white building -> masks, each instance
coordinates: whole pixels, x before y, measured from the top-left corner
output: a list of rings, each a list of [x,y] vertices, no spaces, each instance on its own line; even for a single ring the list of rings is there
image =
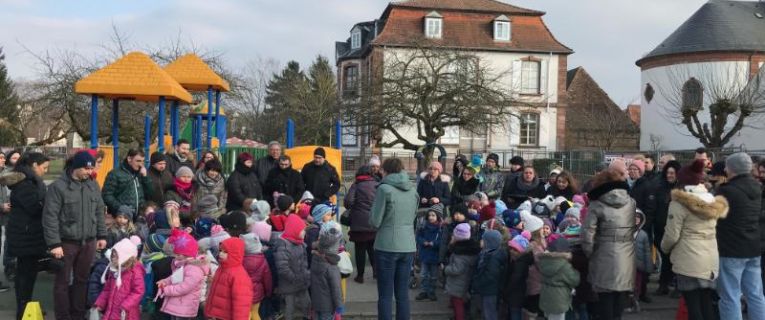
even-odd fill
[[[701,127],[710,122],[710,105],[716,101],[721,89],[730,90],[735,95],[744,88],[755,84],[753,79],[759,79],[760,70],[765,60],[765,3],[737,1],[708,1],[655,49],[635,63],[641,68],[641,149],[646,150],[656,148],[664,150],[692,149],[703,145],[699,138],[692,135],[689,126],[696,129],[695,119],[689,118],[684,124],[681,106],[697,106],[703,108],[698,117]],[[765,140],[761,116],[752,116],[745,119],[744,129],[733,135],[725,147],[743,147],[749,149],[765,149]],[[726,132],[732,128],[738,119],[738,113],[728,117]]]

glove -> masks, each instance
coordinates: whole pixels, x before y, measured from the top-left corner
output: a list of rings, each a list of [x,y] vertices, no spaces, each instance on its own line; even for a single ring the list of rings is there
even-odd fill
[[[344,308],[345,307],[341,306],[337,308],[336,307],[335,313],[340,315],[344,314]]]

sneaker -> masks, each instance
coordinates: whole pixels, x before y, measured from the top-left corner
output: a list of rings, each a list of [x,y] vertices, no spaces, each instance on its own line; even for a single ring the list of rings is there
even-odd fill
[[[425,300],[429,298],[428,294],[424,292],[420,292],[415,298],[416,301],[420,301]]]
[[[0,283],[0,293],[6,292],[10,290],[10,287],[6,285],[1,282]]]
[[[434,302],[438,300],[436,295],[433,293],[431,293],[428,297],[429,300]]]
[[[652,299],[647,295],[643,295],[639,297],[639,300],[640,302],[649,303],[649,304],[652,303]]]

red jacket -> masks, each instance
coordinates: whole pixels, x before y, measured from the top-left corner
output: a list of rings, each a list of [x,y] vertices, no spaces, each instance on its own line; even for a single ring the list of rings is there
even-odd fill
[[[248,320],[253,297],[253,292],[251,280],[243,266],[244,252],[245,243],[239,238],[230,238],[220,243],[220,251],[225,251],[227,254],[227,259],[220,262],[220,266],[216,272],[209,290],[205,308],[205,317],[223,320]]]
[[[254,255],[249,255],[244,257],[244,267],[248,274],[251,280],[253,291],[253,298],[252,303],[255,304],[259,303],[266,297],[271,296],[273,288],[272,285],[272,275],[269,267],[264,255],[262,254],[256,254]]]
[[[127,270],[122,270],[121,277],[121,286],[117,288],[116,283],[116,279],[111,271],[108,271],[107,279],[105,284],[103,290],[94,304],[95,307],[104,312],[102,319],[107,320],[120,320],[122,310],[126,311],[126,320],[139,320],[141,316],[139,306],[144,294],[144,268],[140,262],[136,262],[134,266]]]

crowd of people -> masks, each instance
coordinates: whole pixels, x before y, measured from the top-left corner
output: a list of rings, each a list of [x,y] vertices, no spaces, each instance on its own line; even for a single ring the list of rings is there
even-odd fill
[[[682,295],[689,319],[742,319],[742,296],[750,319],[765,319],[765,300],[761,259],[765,254],[765,213],[763,209],[765,164],[744,153],[732,154],[713,164],[701,148],[692,162],[682,164],[666,154],[656,164],[650,155],[599,164],[593,178],[580,186],[572,174],[556,166],[543,178],[519,156],[511,159],[505,172],[497,155],[457,157],[450,176],[440,162],[433,162],[413,182],[399,159],[374,157],[357,171],[340,208],[335,204],[341,181],[322,148],[315,148],[313,160],[297,171],[276,141],[268,144],[268,155],[258,160],[248,153],[239,153],[234,170],[226,176],[215,152],[205,152],[195,164],[186,140],[179,140],[170,153],[152,153],[145,168],[146,155],[141,150],[129,150],[120,165],[109,172],[101,189],[95,179],[104,154],[93,151],[80,151],[67,160],[63,174],[47,186],[43,179],[51,161],[41,153],[15,151],[0,157],[0,208],[6,234],[4,257],[7,275],[13,280],[19,320],[32,297],[38,272],[44,269],[56,275],[53,292],[55,319],[138,319],[147,314],[156,319],[336,319],[345,312],[346,278],[364,284],[368,262],[378,290],[378,319],[410,319],[409,289],[417,287],[416,301],[437,301],[437,291],[445,290],[454,319],[524,319],[536,316],[552,319],[620,319],[625,309],[637,310],[654,295]],[[651,295],[647,289],[649,277],[658,272],[659,289]],[[354,253],[348,253],[341,225],[346,225]]]

